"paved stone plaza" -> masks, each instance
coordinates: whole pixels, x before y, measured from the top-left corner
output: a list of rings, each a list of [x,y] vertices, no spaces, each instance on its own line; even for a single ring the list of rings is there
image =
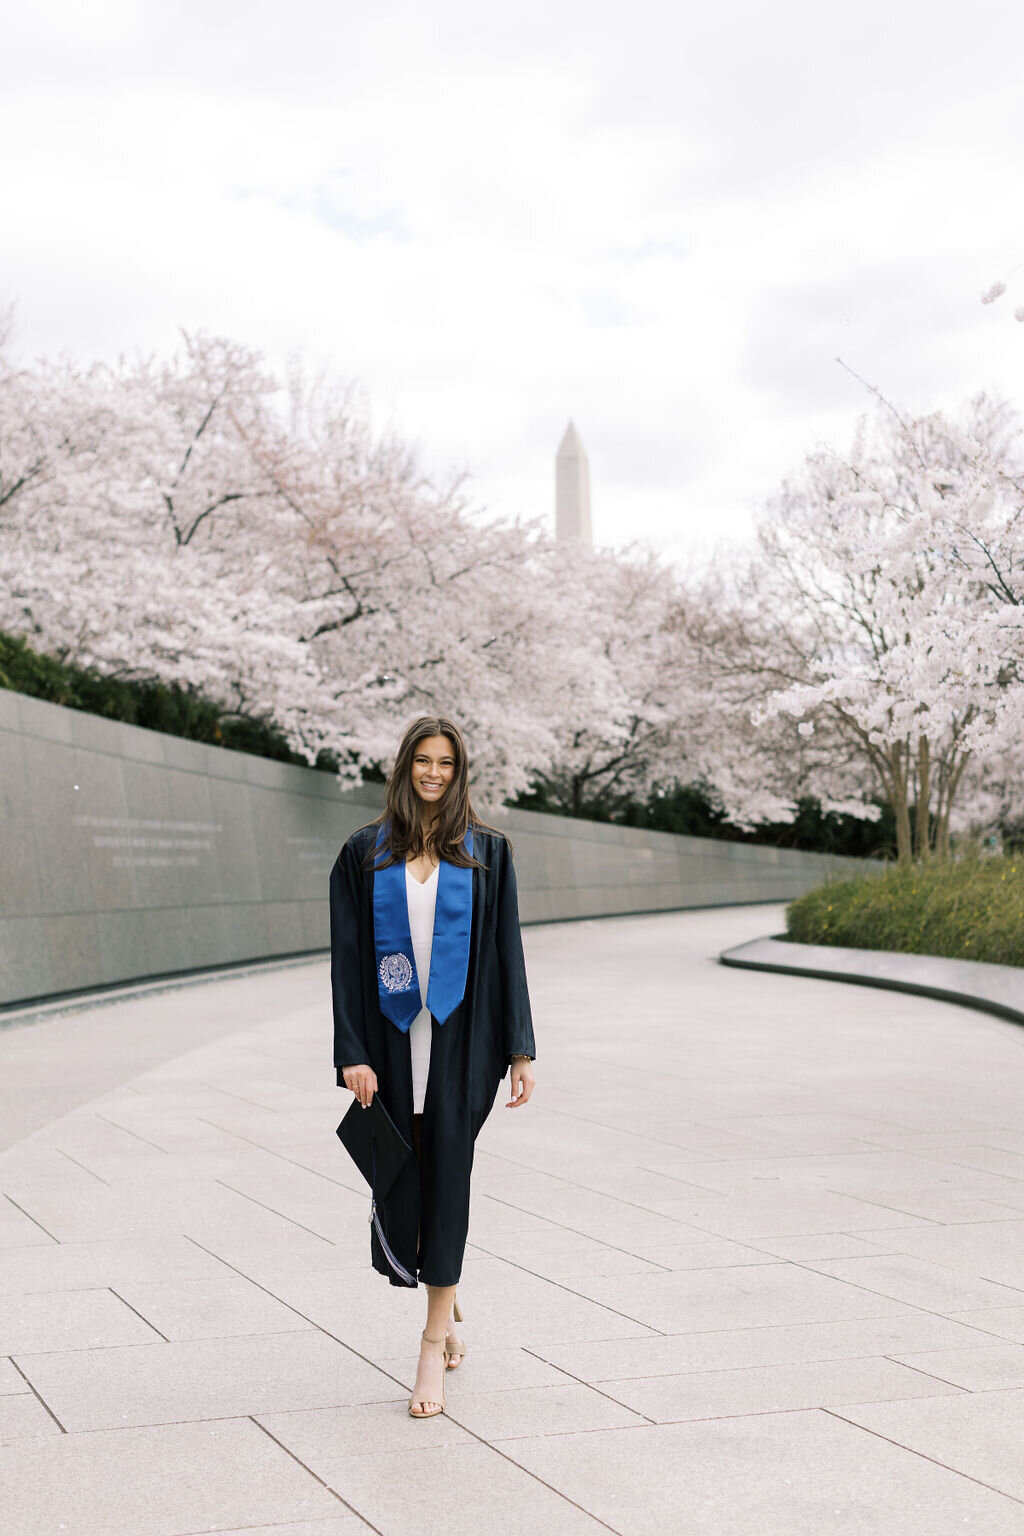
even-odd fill
[[[537,1026],[539,1087],[528,1108],[506,1111],[504,1090],[478,1143],[469,1249],[459,1292],[470,1353],[448,1380],[448,1415],[419,1423],[406,1414],[425,1296],[390,1287],[369,1268],[366,1194],[333,1133],[350,1096],[333,1086],[326,962],[167,991],[0,1032],[0,1190],[0,1531],[10,1536],[183,1536],[215,1530],[261,1536],[444,1536],[705,1533],[709,1536],[928,1536],[1024,1534],[1024,1031],[1014,1024],[933,1000],[719,966],[718,951],[781,928],[781,908],[757,906],[529,929],[525,937]]]

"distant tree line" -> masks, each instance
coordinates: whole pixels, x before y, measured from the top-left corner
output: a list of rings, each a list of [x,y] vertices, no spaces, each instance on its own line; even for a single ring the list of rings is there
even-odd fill
[[[816,449],[764,507],[751,548],[716,561],[709,574],[681,574],[648,550],[596,550],[554,541],[542,523],[493,518],[470,503],[461,480],[435,485],[396,435],[375,433],[360,395],[322,379],[272,377],[257,354],[227,339],[197,335],[176,358],[84,366],[66,358],[22,365],[0,344],[0,626],[10,645],[25,641],[21,664],[73,705],[324,768],[346,785],[385,773],[401,726],[418,712],[446,712],[461,721],[471,745],[479,797],[667,829],[920,859],[948,852],[954,835],[1008,839],[1024,822],[1024,499],[1018,418],[1005,403],[980,396],[952,416],[906,417],[884,402],[860,423],[849,450]]]

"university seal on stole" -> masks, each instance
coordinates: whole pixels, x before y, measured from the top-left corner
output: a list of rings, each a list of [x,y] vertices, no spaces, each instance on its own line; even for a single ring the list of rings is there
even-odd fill
[[[385,989],[390,993],[405,991],[410,985],[413,975],[412,965],[406,955],[399,952],[386,955],[380,960],[379,971],[381,981]]]

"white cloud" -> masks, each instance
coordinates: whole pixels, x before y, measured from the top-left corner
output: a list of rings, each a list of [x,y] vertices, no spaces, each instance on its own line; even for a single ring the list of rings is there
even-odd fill
[[[977,296],[1024,257],[1024,224],[1013,203],[1020,149],[1017,68],[1024,23],[1003,7],[868,2],[851,11],[806,4],[734,4],[694,13],[666,4],[525,4],[501,10],[442,0],[433,7],[342,3],[97,4],[85,10],[47,0],[14,16],[0,61],[0,134],[5,210],[0,298],[16,299],[22,350],[103,355],[174,347],[178,325],[228,332],[280,361],[297,348],[367,386],[377,414],[420,443],[429,465],[471,469],[477,499],[531,516],[551,510],[554,449],[571,414],[591,454],[596,535],[607,542],[645,536],[681,556],[747,528],[752,508],[819,437],[846,440],[868,397],[834,357],[912,406],[952,403],[981,387],[1017,388],[1022,332],[1011,320],[1024,272],[1001,302],[982,308]]]

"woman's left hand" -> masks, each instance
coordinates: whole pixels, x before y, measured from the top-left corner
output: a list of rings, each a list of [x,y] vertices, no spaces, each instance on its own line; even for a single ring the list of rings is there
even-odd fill
[[[512,1097],[505,1107],[519,1107],[528,1101],[535,1085],[535,1079],[531,1062],[527,1059],[517,1059],[510,1064],[510,1082]]]

